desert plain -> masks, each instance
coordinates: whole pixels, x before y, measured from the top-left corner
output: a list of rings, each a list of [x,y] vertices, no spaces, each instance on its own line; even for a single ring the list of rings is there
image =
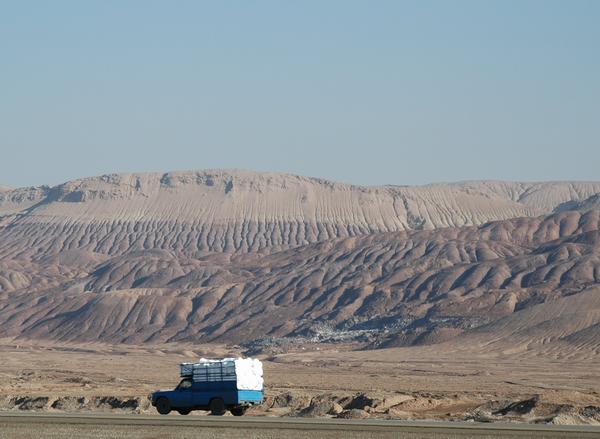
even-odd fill
[[[598,421],[600,401],[600,384],[596,359],[581,359],[541,356],[529,353],[492,355],[453,351],[453,346],[447,343],[440,346],[395,348],[372,351],[353,351],[324,347],[308,347],[299,351],[262,357],[265,369],[266,403],[249,411],[248,416],[336,417],[352,419],[413,419],[495,422],[518,422],[567,424],[594,423]],[[145,396],[153,390],[173,388],[178,382],[178,364],[204,356],[213,357],[236,355],[240,352],[225,346],[161,345],[144,347],[96,343],[72,344],[26,342],[3,339],[0,350],[3,360],[0,366],[1,409],[14,411],[156,413]],[[189,415],[207,415],[199,410]]]

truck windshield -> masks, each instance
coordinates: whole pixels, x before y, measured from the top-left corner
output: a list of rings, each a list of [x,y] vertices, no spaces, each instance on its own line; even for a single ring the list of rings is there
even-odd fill
[[[187,379],[183,380],[182,380],[177,387],[178,390],[183,390],[190,389],[192,386],[192,381]]]

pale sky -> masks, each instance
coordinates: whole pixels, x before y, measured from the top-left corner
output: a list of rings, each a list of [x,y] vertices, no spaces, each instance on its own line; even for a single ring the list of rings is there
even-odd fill
[[[113,172],[136,172],[231,167],[302,174],[361,184],[410,184],[471,179],[540,180],[600,180],[600,1],[429,1],[282,1],[60,1],[0,1],[0,184],[15,186],[55,184],[75,178]]]

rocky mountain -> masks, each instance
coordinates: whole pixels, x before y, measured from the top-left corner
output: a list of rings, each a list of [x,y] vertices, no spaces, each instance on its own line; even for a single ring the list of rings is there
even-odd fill
[[[422,230],[480,224],[494,220],[544,215],[571,203],[582,201],[600,192],[600,182],[515,183],[497,182],[469,182],[408,187],[393,186],[363,187],[292,175],[231,170],[209,170],[193,172],[109,175],[72,181],[55,187],[22,188],[0,193],[0,259],[22,258],[35,260],[67,250],[82,250],[113,256],[139,250],[161,249],[194,257],[216,252],[237,253],[268,253],[332,239],[404,230]]]
[[[600,209],[597,203],[600,183],[535,183],[474,182],[410,187],[391,186],[367,188],[280,174],[260,174],[243,171],[204,171],[183,173],[107,176],[76,181],[55,187],[16,189],[0,194],[0,331],[7,336],[134,343],[184,341],[245,343],[256,348],[294,342],[353,342],[372,347],[435,343],[452,338],[494,333],[497,328],[522,327],[512,321],[535,316],[539,332],[549,325],[548,336],[600,346],[600,315],[589,306],[596,299],[568,299],[597,295],[600,278]],[[570,303],[569,316],[585,315],[577,325],[565,326],[569,318],[544,320],[543,308],[555,312],[550,303]]]

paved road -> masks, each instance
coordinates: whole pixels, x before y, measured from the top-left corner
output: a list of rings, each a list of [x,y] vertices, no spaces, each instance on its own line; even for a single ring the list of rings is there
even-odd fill
[[[57,414],[35,413],[11,413],[0,413],[0,433],[2,426],[16,426],[25,424],[30,427],[38,424],[42,425],[107,426],[182,427],[191,427],[215,430],[221,429],[260,430],[326,431],[344,432],[395,433],[465,435],[470,437],[485,436],[511,437],[578,438],[600,438],[600,427],[588,426],[560,426],[517,424],[492,424],[420,421],[355,420],[248,417],[243,418],[199,416],[178,416],[95,414]]]

